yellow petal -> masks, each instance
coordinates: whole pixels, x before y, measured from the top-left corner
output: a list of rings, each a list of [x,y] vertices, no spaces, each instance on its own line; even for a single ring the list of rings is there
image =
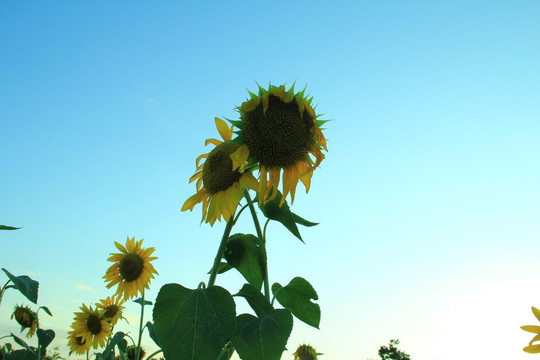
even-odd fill
[[[530,345],[522,349],[524,350],[522,351],[533,354],[540,353],[540,345]]]
[[[191,212],[192,211],[194,206],[201,201],[201,200],[206,194],[207,193],[203,190],[202,190],[193,195],[189,198],[186,200],[181,209],[181,211],[186,211],[188,208]]]
[[[525,326],[521,326],[521,329],[525,330],[525,331],[533,333],[540,334],[540,326],[532,325],[527,325]]]
[[[207,139],[205,142],[205,146],[206,146],[211,143],[211,144],[215,144],[213,145],[217,146],[219,145],[222,144],[222,141],[220,141],[216,139],[210,138],[212,139]]]
[[[215,116],[215,121],[216,127],[217,129],[224,141],[230,141],[232,138],[232,133],[228,127],[226,122],[216,117]]]
[[[207,158],[209,154],[203,154],[199,156],[198,156],[196,160],[196,165],[197,169],[199,167],[199,163],[201,159],[206,158]]]
[[[255,177],[250,173],[244,173],[240,179],[239,180],[240,185],[244,188],[248,188],[257,191],[259,185]]]
[[[232,161],[232,170],[234,171],[238,169],[239,169],[240,172],[243,172],[245,167],[248,163],[249,151],[247,144],[242,144],[244,145],[239,146],[237,150],[230,155],[230,157]]]
[[[534,314],[536,318],[540,321],[540,310],[536,309],[538,308],[532,307],[533,314]]]

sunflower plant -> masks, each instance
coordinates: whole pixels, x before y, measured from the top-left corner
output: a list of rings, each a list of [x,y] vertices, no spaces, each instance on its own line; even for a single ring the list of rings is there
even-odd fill
[[[266,230],[271,220],[279,222],[303,242],[297,225],[312,226],[317,225],[292,212],[287,200],[293,203],[298,182],[302,183],[308,193],[313,174],[325,157],[323,151],[328,151],[322,127],[326,121],[321,119],[304,90],[297,92],[291,87],[269,85],[268,89],[259,86],[258,94],[249,92],[250,98],[237,107],[239,120],[215,118],[215,125],[222,140],[208,139],[205,145],[214,145],[210,151],[197,157],[195,174],[189,179],[190,183],[196,181],[196,193],[188,198],[182,206],[182,211],[191,210],[198,204],[202,204],[202,221],[212,225],[223,219],[226,223],[207,282],[201,282],[196,289],[190,289],[179,284],[167,284],[160,289],[153,311],[155,332],[166,359],[224,360],[230,358],[235,351],[242,360],[279,360],[285,348],[293,327],[293,317],[318,329],[321,315],[317,292],[307,280],[301,277],[294,277],[285,285],[275,282],[270,287]],[[234,294],[216,284],[217,275],[233,269],[237,270],[247,282]],[[248,208],[256,230],[254,234],[236,233],[232,231],[240,216]],[[295,352],[295,359],[316,359],[318,354],[310,346],[304,345]],[[244,298],[253,310],[252,314],[237,314],[235,299]],[[259,213],[267,219],[261,228]]]

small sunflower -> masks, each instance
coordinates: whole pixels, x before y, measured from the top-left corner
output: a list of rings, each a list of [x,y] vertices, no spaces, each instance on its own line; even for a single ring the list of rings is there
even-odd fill
[[[17,305],[12,315],[11,314],[11,319],[15,318],[15,319],[21,326],[21,332],[25,330],[25,329],[29,329],[26,335],[27,338],[31,338],[35,333],[39,325],[37,313],[32,310],[27,306],[23,306]]]
[[[267,90],[259,86],[259,92],[257,96],[249,91],[251,98],[236,109],[240,112],[241,121],[230,121],[240,129],[238,138],[233,141],[241,144],[231,157],[234,163],[234,168],[243,171],[250,157],[258,162],[260,175],[258,191],[260,203],[269,201],[276,197],[280,179],[282,179],[283,196],[280,205],[284,204],[286,196],[290,194],[292,204],[294,200],[296,187],[299,180],[303,183],[308,193],[313,172],[319,165],[325,157],[321,150],[327,151],[326,142],[321,127],[326,121],[318,120],[314,109],[311,105],[312,99],[304,95],[305,89],[295,94],[293,85],[288,91],[283,84],[278,87],[270,85]]]
[[[317,360],[318,356],[319,355],[323,355],[321,354],[316,352],[316,351],[312,346],[304,344],[303,344],[299,346],[294,354],[294,360]]]
[[[100,303],[96,304],[96,307],[101,310],[103,314],[102,313],[103,318],[109,322],[111,326],[115,325],[119,319],[123,318],[123,314],[124,306],[123,307],[124,300],[116,294],[114,296],[110,296],[105,299],[101,299]]]
[[[526,326],[521,326],[521,329],[536,334],[526,347],[522,349],[524,351],[531,354],[540,353],[540,344],[533,344],[536,342],[540,341],[540,326],[536,325],[524,325]],[[534,307],[532,307],[532,311],[535,317],[540,321],[540,310]]]
[[[151,262],[158,258],[150,256],[156,249],[152,247],[146,248],[142,248],[143,239],[135,241],[134,237],[130,240],[128,236],[125,247],[119,243],[115,241],[115,245],[122,253],[111,253],[107,260],[114,263],[109,268],[103,277],[108,284],[106,285],[109,289],[118,283],[117,294],[119,295],[123,294],[124,301],[143,293],[145,288],[149,290],[149,285],[152,278],[154,278],[154,274],[158,274]]]
[[[127,358],[129,360],[135,360],[136,358],[136,356],[137,346],[133,345],[128,347],[127,348],[127,354],[126,352]],[[144,357],[146,353],[144,349],[141,346],[139,353],[139,360],[142,360]]]
[[[68,331],[68,346],[70,347],[71,351],[72,352],[81,355],[86,353],[90,348],[92,343],[84,341],[82,336],[78,335],[77,335],[75,330],[70,330],[72,331]]]
[[[197,193],[186,200],[182,207],[181,211],[192,210],[195,205],[202,202],[203,210],[203,220],[212,225],[223,216],[225,221],[229,221],[230,217],[235,213],[237,205],[242,197],[242,189],[245,188],[256,190],[258,186],[256,180],[252,174],[248,172],[241,172],[233,169],[233,161],[230,156],[239,149],[239,145],[232,143],[233,125],[229,128],[225,122],[219,118],[215,118],[216,128],[225,142],[214,139],[207,139],[205,145],[211,143],[216,146],[210,153],[200,155],[196,160],[196,173],[189,179],[190,183],[197,179]],[[205,162],[199,165],[200,160],[204,158]]]
[[[75,337],[80,337],[81,339],[74,339],[75,342],[79,342],[82,346],[88,342],[88,347],[93,346],[94,349],[105,346],[107,340],[112,334],[109,323],[103,317],[103,312],[97,309],[93,309],[92,306],[88,307],[84,304],[80,308],[82,312],[75,312],[75,316],[73,324],[71,326],[75,332]]]

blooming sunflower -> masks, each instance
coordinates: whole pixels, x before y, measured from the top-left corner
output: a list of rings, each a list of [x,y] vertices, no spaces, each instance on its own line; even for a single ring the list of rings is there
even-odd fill
[[[21,332],[25,330],[25,329],[29,329],[26,335],[27,338],[31,338],[35,333],[39,325],[37,313],[32,310],[28,306],[24,306],[16,305],[13,314],[11,315],[11,319],[15,318],[15,319],[21,326]]]
[[[68,331],[68,345],[73,353],[79,354],[81,355],[85,353],[90,349],[92,343],[84,341],[82,337],[83,336],[77,335],[75,330],[70,330],[72,331]]]
[[[318,356],[319,355],[323,355],[321,354],[316,352],[316,351],[312,346],[304,344],[301,344],[297,349],[295,353],[293,353],[294,357],[294,360],[317,360]]]
[[[75,312],[75,316],[73,324],[71,326],[76,334],[72,335],[75,337],[74,342],[83,346],[87,343],[88,348],[91,346],[96,349],[100,346],[101,347],[105,346],[106,341],[112,334],[109,322],[103,317],[103,312],[97,309],[93,309],[92,306],[88,307],[84,304],[80,307],[81,312]],[[80,339],[76,339],[76,337],[80,337]]]
[[[219,118],[215,118],[216,127],[222,138],[223,142],[216,139],[207,139],[205,145],[212,143],[216,146],[210,153],[200,155],[196,160],[197,171],[189,180],[190,183],[197,179],[197,193],[186,200],[182,207],[182,211],[188,210],[193,210],[195,205],[202,202],[203,212],[203,219],[201,220],[213,225],[217,218],[220,222],[222,215],[225,221],[229,221],[230,217],[234,214],[237,206],[242,196],[242,189],[245,188],[256,190],[258,185],[254,176],[248,172],[240,172],[233,168],[233,161],[230,156],[237,151],[240,146],[231,142],[233,131],[233,125],[229,128],[225,122]],[[206,159],[205,162],[199,165],[200,159]]]
[[[158,274],[151,262],[158,258],[150,256],[156,249],[152,247],[146,248],[142,248],[143,239],[135,241],[134,237],[130,240],[128,236],[125,247],[119,243],[115,241],[115,245],[122,253],[111,253],[107,260],[115,263],[109,267],[103,278],[110,283],[106,285],[109,289],[118,283],[117,294],[119,295],[123,294],[124,301],[143,293],[145,288],[149,290],[149,285],[152,278],[154,278],[154,274]]]
[[[230,121],[239,128],[238,137],[234,140],[241,145],[232,155],[235,169],[243,170],[248,162],[248,158],[254,158],[259,164],[259,186],[257,190],[260,204],[276,198],[280,179],[282,179],[283,196],[279,205],[284,204],[286,196],[290,194],[292,204],[294,200],[296,187],[299,180],[304,184],[307,193],[310,186],[312,174],[325,157],[321,150],[327,151],[326,142],[321,127],[326,121],[318,120],[314,109],[311,105],[312,99],[304,95],[305,89],[295,94],[293,85],[288,91],[283,84],[278,87],[270,85],[267,90],[259,86],[259,92],[257,96],[249,91],[251,98],[236,109],[240,112],[241,121]]]
[[[109,322],[111,326],[115,325],[119,319],[123,318],[123,314],[124,306],[122,306],[125,300],[116,294],[110,298],[110,296],[105,299],[103,299],[95,306],[103,312],[102,317]]]
[[[540,344],[534,344],[535,342],[540,341],[540,326],[534,325],[524,325],[526,326],[521,326],[521,329],[536,334],[533,338],[529,343],[529,345],[523,348],[523,351],[534,354],[535,353],[540,353]],[[532,311],[536,318],[540,321],[540,310],[534,307],[532,307]]]

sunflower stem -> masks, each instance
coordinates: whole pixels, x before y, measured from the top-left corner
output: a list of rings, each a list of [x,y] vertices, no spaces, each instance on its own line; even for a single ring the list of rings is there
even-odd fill
[[[266,240],[261,230],[260,224],[257,215],[256,211],[251,198],[247,189],[243,189],[243,193],[249,205],[251,213],[254,223],[258,237],[261,241],[264,259],[263,277],[264,285],[264,294],[267,299],[270,300],[269,282],[268,271],[268,266],[266,246]]]
[[[222,239],[217,252],[211,272],[210,277],[208,283],[208,287],[213,286],[215,283],[220,263],[223,256],[223,253],[225,249],[227,240],[228,239],[233,226],[235,222],[234,215],[233,213],[228,221],[223,234]]]
[[[138,343],[137,344],[135,360],[139,360],[140,353],[141,347],[140,349],[142,336],[143,326],[144,309],[145,303],[145,293],[143,289],[142,293],[141,310],[140,322],[139,331]]]

